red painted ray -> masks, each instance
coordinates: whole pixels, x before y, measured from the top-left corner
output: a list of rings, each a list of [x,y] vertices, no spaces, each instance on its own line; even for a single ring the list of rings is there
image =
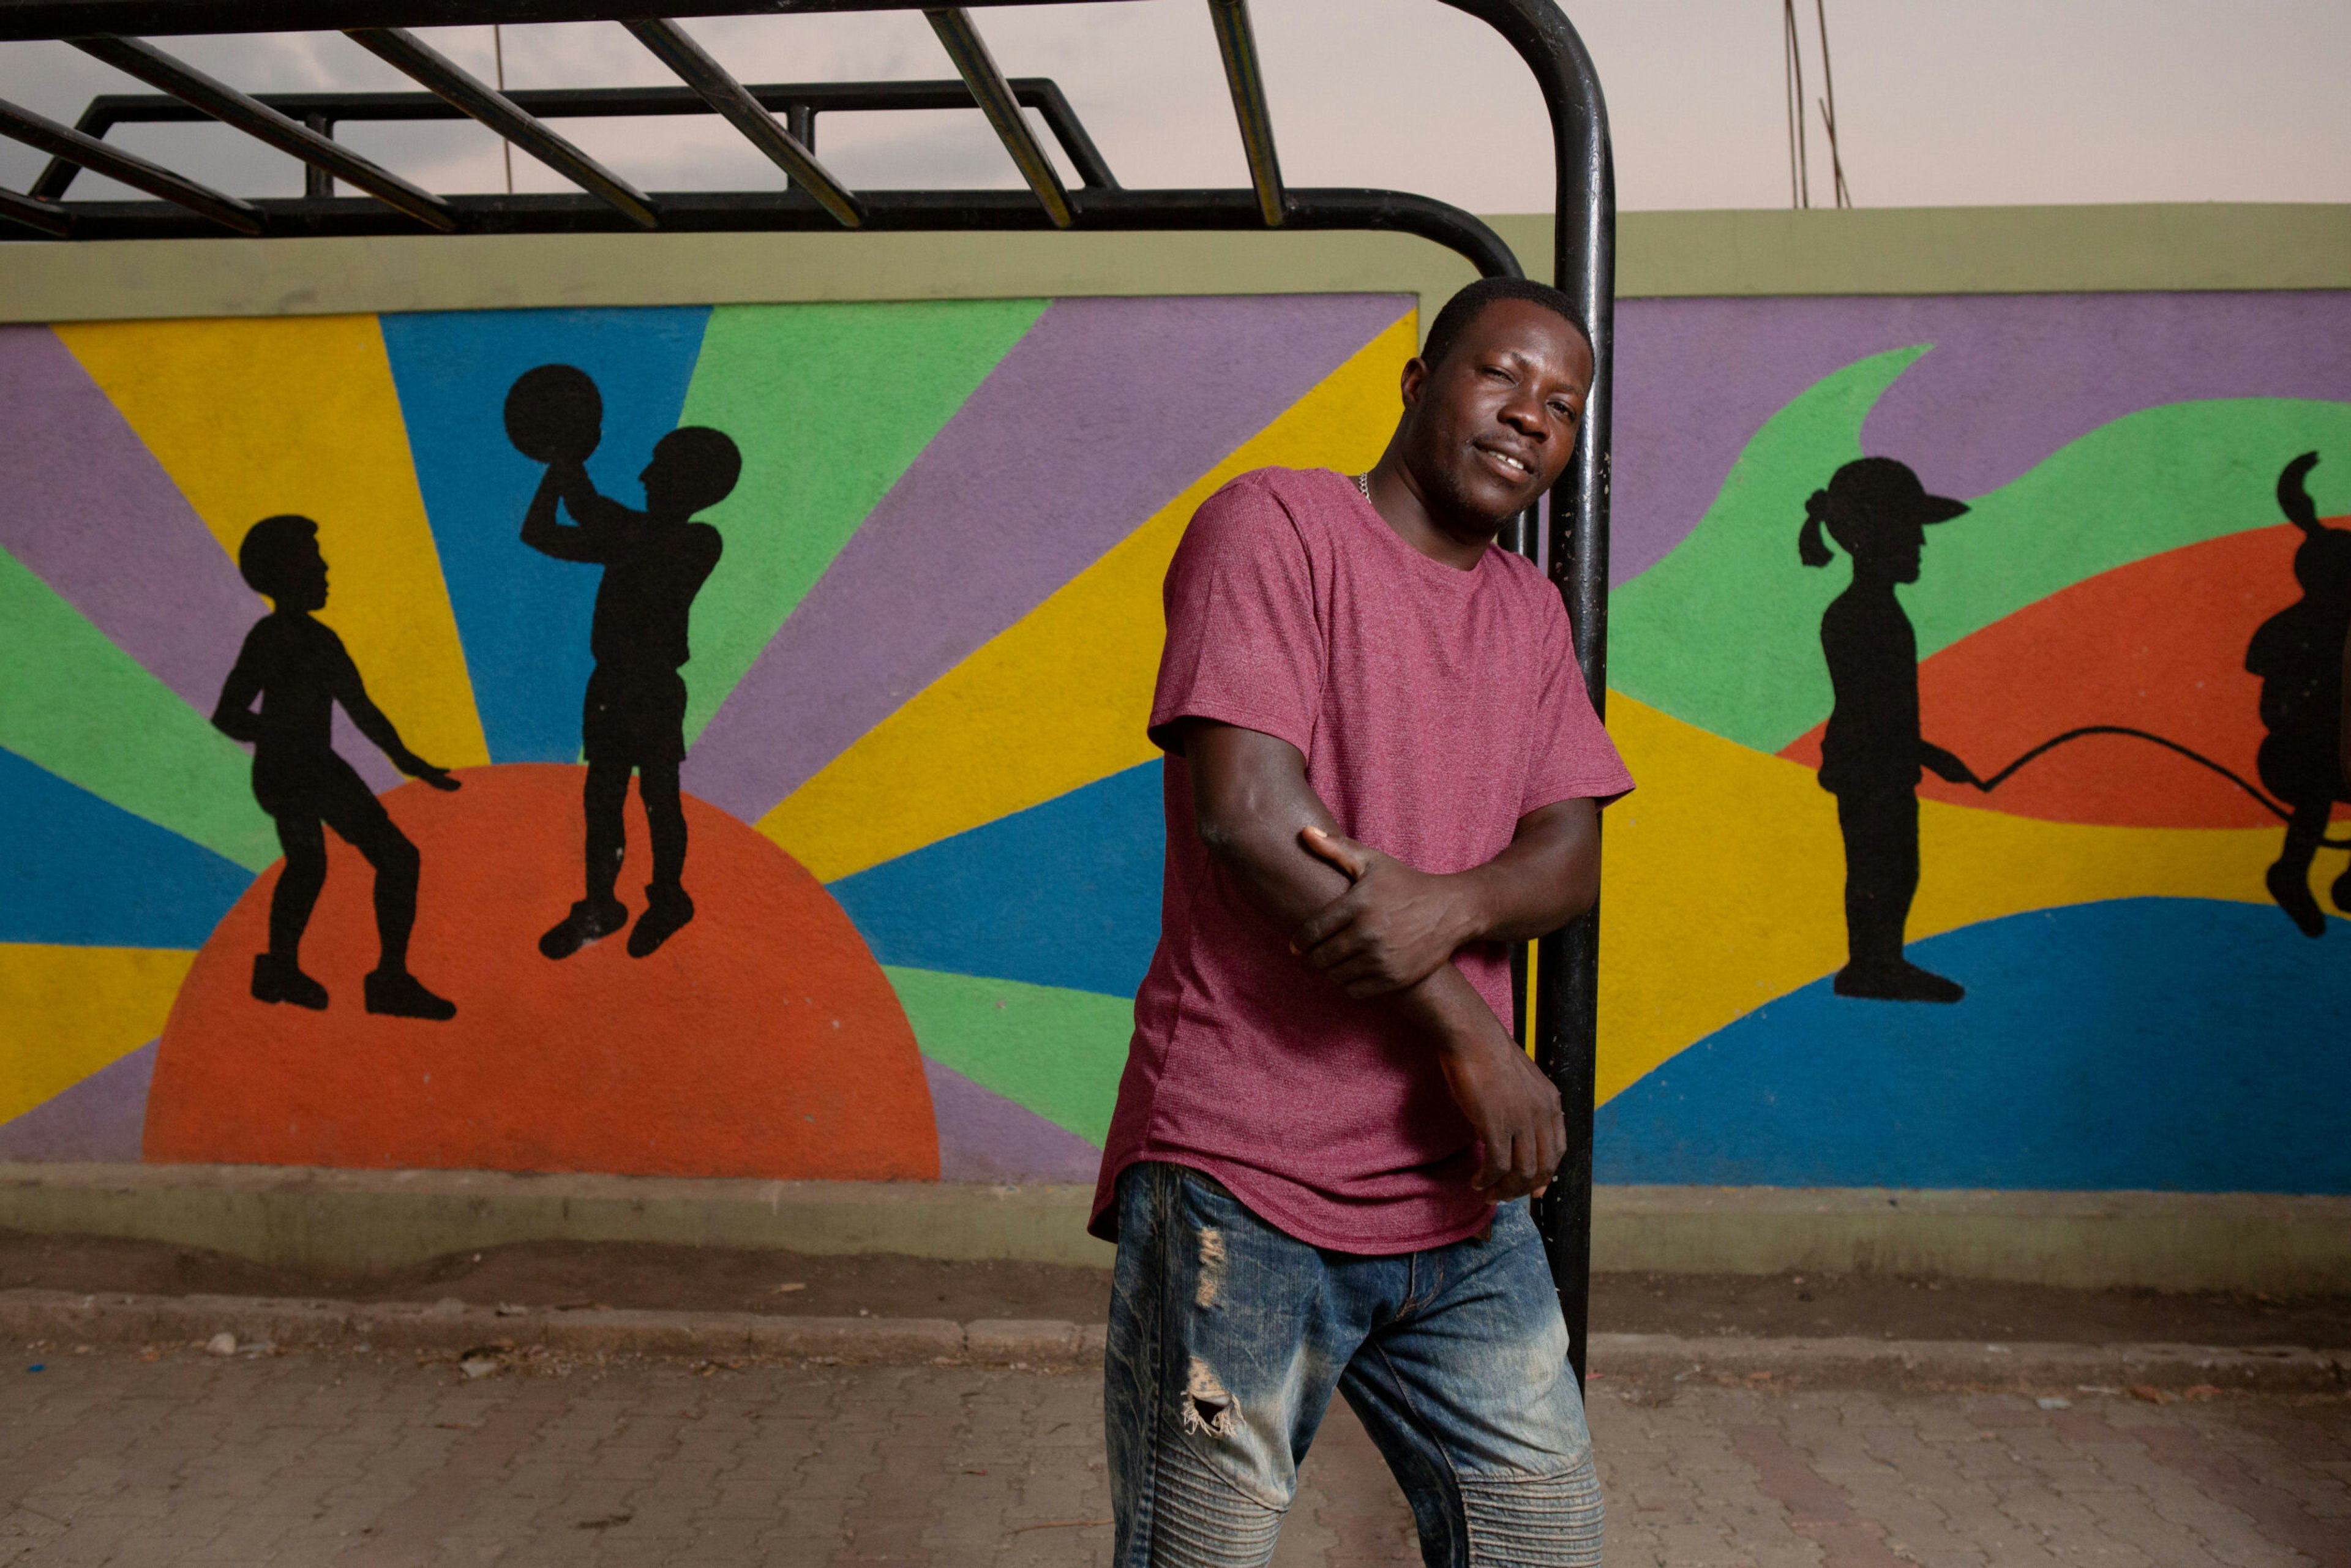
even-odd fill
[[[2242,668],[2246,648],[2259,624],[2299,597],[2291,565],[2300,533],[2284,525],[2207,540],[2116,568],[2031,604],[1921,662],[1920,695],[1926,735],[1988,776],[2048,737],[2084,725],[2128,726],[2168,737],[2256,781],[2254,753],[2264,733],[2257,715],[2261,684]],[[2134,737],[2092,737],[2063,746],[2022,769],[1991,796],[1928,776],[1921,797],[2056,821],[2154,827],[2242,828],[2275,825],[2277,819],[2230,782],[2182,758]],[[1822,727],[1817,726],[1780,754],[1817,768]]]

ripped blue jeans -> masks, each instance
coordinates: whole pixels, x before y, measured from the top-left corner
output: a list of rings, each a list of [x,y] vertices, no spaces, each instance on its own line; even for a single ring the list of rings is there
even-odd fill
[[[1315,1249],[1264,1223],[1212,1178],[1174,1165],[1141,1162],[1122,1174],[1118,1193],[1120,1238],[1106,1359],[1105,1413],[1118,1568],[1238,1568],[1268,1563],[1302,1460],[1336,1388],[1346,1396],[1404,1489],[1429,1568],[1597,1564],[1603,1511],[1582,1401],[1567,1361],[1568,1340],[1538,1233],[1522,1201],[1502,1206],[1488,1236],[1407,1255],[1361,1256]]]

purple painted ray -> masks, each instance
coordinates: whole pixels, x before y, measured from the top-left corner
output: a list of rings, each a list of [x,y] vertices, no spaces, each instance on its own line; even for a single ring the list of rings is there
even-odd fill
[[[0,326],[0,544],[140,665],[201,712],[210,713],[246,631],[269,607],[244,584],[229,557],[137,434],[60,340],[46,327]],[[337,709],[338,747],[376,789],[390,788],[400,777]]]
[[[1088,1142],[926,1057],[924,1065],[933,1100],[941,1155],[941,1179],[949,1181],[1094,1183],[1102,1152]]]
[[[1722,299],[1639,299],[1620,306],[1613,465],[1612,579],[1621,585],[1662,559],[1700,520],[1744,445],[1769,416],[1822,377],[1869,355],[1912,345],[1935,344],[1883,397],[1863,428],[1864,450],[1908,462],[1931,491],[1970,498],[2009,483],[2065,444],[2133,411],[2181,402],[2255,396],[2351,401],[2351,362],[2338,350],[2351,321],[2351,292],[2285,292]]]
[[[0,1125],[0,1161],[136,1163],[141,1158],[144,1116],[159,1045],[152,1040],[55,1096]]]
[[[1036,605],[1299,399],[1409,308],[1400,297],[1369,295],[1061,300],[1049,308],[883,497],[713,717],[685,768],[687,788],[747,821],[755,821],[888,714]]]

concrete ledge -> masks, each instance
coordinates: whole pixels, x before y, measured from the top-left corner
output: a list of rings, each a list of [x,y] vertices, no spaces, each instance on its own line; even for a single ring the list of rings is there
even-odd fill
[[[529,1348],[578,1355],[639,1355],[700,1360],[757,1358],[917,1364],[948,1362],[1058,1369],[1097,1368],[1104,1352],[1104,1329],[1065,1322],[769,1317],[741,1313],[487,1309],[456,1302],[365,1304],[216,1296],[143,1297],[0,1291],[0,1338],[26,1344],[204,1344],[225,1333],[247,1352],[296,1349],[499,1353]],[[2351,1353],[2289,1347],[2231,1349],[2180,1344],[2059,1344],[1597,1334],[1591,1343],[1591,1369],[1596,1375],[1662,1389],[1691,1380],[1794,1386],[2129,1388],[2158,1394],[2193,1387],[2267,1392],[2337,1391],[2351,1385]]]
[[[1085,1235],[1091,1189],[1054,1186],[714,1180],[439,1171],[372,1172],[286,1167],[0,1164],[0,1228],[150,1239],[220,1250],[275,1266],[346,1272],[385,1272],[450,1253],[527,1240],[631,1241],[828,1254],[893,1253],[946,1260],[1010,1260],[1107,1268],[1113,1249]]]
[[[687,234],[219,239],[0,245],[0,321],[35,322],[189,317],[296,316],[348,312],[799,301],[1373,291],[1417,294],[1425,329],[1437,304],[1474,275],[1468,262],[1439,246],[1404,234],[1286,230],[1276,232]],[[1617,286],[1620,298],[2351,288],[2351,204],[2176,204],[1901,209],[1637,212],[1621,214]],[[1550,277],[1552,218],[1547,214],[1487,216],[1531,276]]]
[[[2081,1289],[2229,1290],[2291,1294],[2351,1294],[2351,1197],[2244,1194],[1938,1191],[1907,1189],[1617,1186],[1596,1189],[1593,1260],[1595,1270],[1750,1274],[1803,1271],[1940,1276]]]
[[[1112,1250],[1083,1232],[1092,1193],[1085,1186],[742,1181],[429,1171],[375,1172],[247,1166],[0,1165],[0,1228],[156,1240],[228,1252],[275,1266],[352,1273],[384,1272],[451,1253],[529,1240],[631,1241],[832,1254],[872,1253],[1108,1267]],[[1764,1274],[1790,1271],[1933,1275],[2076,1288],[2263,1291],[2289,1294],[2351,1294],[2351,1197],[1614,1186],[1596,1191],[1593,1265],[1603,1271]]]

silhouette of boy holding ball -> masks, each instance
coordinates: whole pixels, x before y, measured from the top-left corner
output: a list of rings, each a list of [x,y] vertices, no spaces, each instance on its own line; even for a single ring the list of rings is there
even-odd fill
[[[681,882],[689,838],[679,793],[687,689],[678,670],[690,657],[688,636],[692,601],[720,559],[723,545],[718,530],[693,516],[727,497],[740,474],[740,455],[730,437],[705,427],[683,427],[662,437],[642,475],[646,509],[634,510],[598,494],[583,465],[601,436],[601,399],[585,373],[566,366],[545,366],[518,379],[507,400],[507,431],[519,450],[549,466],[521,527],[522,542],[554,559],[603,567],[590,637],[594,661],[583,710],[585,896],[539,940],[541,953],[561,959],[626,925],[630,914],[614,891],[625,850],[623,812],[631,773],[637,774],[654,862],[646,910],[629,935],[629,954],[648,956],[694,917],[694,906]],[[559,521],[558,503],[573,522]]]
[[[407,969],[407,947],[415,918],[420,854],[356,771],[331,748],[331,717],[336,703],[401,771],[444,790],[456,790],[460,781],[410,751],[371,699],[338,634],[312,617],[328,600],[328,568],[317,542],[317,525],[307,517],[283,514],[254,524],[239,548],[238,569],[251,589],[273,601],[273,612],[254,625],[225,683],[212,722],[225,735],[254,747],[252,783],[257,803],[274,819],[286,859],[270,904],[268,951],[255,959],[251,992],[258,1000],[323,1010],[329,1003],[326,988],[299,967],[298,946],[329,872],[323,831],[329,826],[364,856],[375,871],[373,903],[380,944],[380,964],[363,983],[368,1013],[440,1021],[455,1017],[455,1005],[427,989]]]

